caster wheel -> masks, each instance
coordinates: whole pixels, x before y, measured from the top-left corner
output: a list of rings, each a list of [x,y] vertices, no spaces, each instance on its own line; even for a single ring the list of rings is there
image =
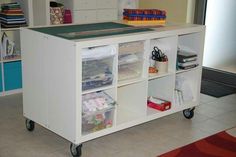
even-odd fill
[[[26,126],[26,129],[29,131],[33,131],[35,126],[35,122],[28,119],[27,118],[25,122]]]
[[[82,153],[82,144],[78,145],[76,145],[72,143],[71,143],[70,147],[70,151],[73,157],[81,157]]]
[[[194,117],[194,109],[185,109],[187,110],[183,110],[183,114],[185,118],[190,119]]]

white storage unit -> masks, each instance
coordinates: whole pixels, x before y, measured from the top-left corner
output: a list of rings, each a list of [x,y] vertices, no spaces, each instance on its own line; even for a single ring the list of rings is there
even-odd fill
[[[95,37],[91,37],[80,39],[75,38],[70,40],[66,39],[65,34],[59,32],[55,35],[35,29],[22,29],[21,32],[23,68],[23,98],[24,116],[27,118],[26,122],[28,130],[32,131],[34,128],[34,122],[38,123],[46,128],[63,137],[71,142],[71,150],[73,156],[81,156],[81,144],[86,141],[99,137],[130,127],[174,113],[184,110],[184,116],[192,119],[195,106],[199,105],[200,88],[202,65],[202,58],[205,30],[205,26],[191,25],[178,25],[176,26],[166,26],[150,31]],[[168,71],[164,73],[160,73],[149,75],[148,70],[150,63],[150,55],[154,46],[159,46],[168,57]],[[186,70],[176,70],[177,48],[179,47],[186,50],[190,50],[197,54],[199,66]],[[89,69],[83,59],[86,55],[92,53],[91,51],[103,52],[103,54],[108,54],[114,51],[110,57],[97,56],[96,61],[89,60],[90,64],[97,64],[97,71],[103,69],[110,69],[103,74],[86,75],[94,72],[86,72],[82,70],[91,71],[96,67]],[[176,81],[180,75],[189,85],[189,89],[192,93],[192,97],[186,101],[176,99]],[[157,97],[171,102],[171,109],[164,111],[160,111],[147,106],[147,101],[148,97]],[[114,101],[113,105],[108,105],[106,98],[96,100],[92,98],[90,103],[87,94],[93,95],[101,91]],[[129,70],[137,73],[137,76],[129,72],[122,78],[118,76],[122,74],[122,65],[125,65]],[[105,105],[98,109],[93,109],[93,101],[106,102]],[[127,61],[119,55],[129,54]],[[110,74],[112,80],[107,79],[105,74]],[[85,115],[85,109],[91,111],[89,115]],[[62,26],[66,28],[70,29],[70,26]],[[90,104],[88,108],[85,108],[86,104]],[[88,81],[84,84],[85,77]],[[36,42],[28,44],[32,40]]]
[[[0,24],[0,39],[1,37],[0,46],[0,96],[3,96],[22,92],[21,87],[22,87],[21,68],[21,61],[20,34],[20,29],[18,28],[2,28]],[[24,13],[24,17],[26,18],[27,24],[31,26],[32,24],[32,16],[30,6],[31,8],[31,1],[29,0],[0,0],[0,5],[4,3],[17,2],[19,3],[21,8]],[[10,57],[10,53],[14,53],[14,57],[13,55]],[[7,51],[9,55],[5,55]]]
[[[50,2],[54,1],[63,4],[65,9],[70,9],[72,13],[72,22],[75,23],[89,23],[96,22],[113,21],[118,20],[118,0],[1,0],[0,4],[4,3],[15,2],[19,2],[26,18],[28,26],[32,27],[35,26],[46,26],[50,25]]]
[[[66,5],[64,6],[72,11],[73,23],[79,24],[88,23],[99,22],[110,21],[114,21],[118,20],[118,0],[70,0],[72,1],[64,0],[58,0],[56,1]]]

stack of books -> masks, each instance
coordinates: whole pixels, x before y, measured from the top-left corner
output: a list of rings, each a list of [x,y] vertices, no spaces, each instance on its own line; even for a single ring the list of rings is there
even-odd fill
[[[184,69],[184,70],[196,67],[197,66],[198,66],[197,58],[197,54],[192,53],[190,52],[179,50],[177,54],[177,69]]]
[[[14,3],[10,3],[2,4],[1,7],[0,18],[0,22],[2,26],[2,27],[7,28],[18,27],[22,26],[26,26],[26,20],[24,16],[24,14],[21,8],[19,3],[15,2]]]
[[[166,23],[166,11],[155,9],[124,9],[123,15],[123,19],[126,23],[131,24],[151,24],[162,25]]]

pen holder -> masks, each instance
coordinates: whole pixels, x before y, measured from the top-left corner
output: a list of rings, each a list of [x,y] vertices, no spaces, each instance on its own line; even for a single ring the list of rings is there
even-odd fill
[[[168,61],[156,61],[156,63],[155,64],[158,71],[158,73],[164,73],[168,72]]]

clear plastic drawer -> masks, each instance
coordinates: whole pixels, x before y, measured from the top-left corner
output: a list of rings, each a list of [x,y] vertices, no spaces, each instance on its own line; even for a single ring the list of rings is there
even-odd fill
[[[144,42],[142,41],[138,41],[134,42],[131,42],[119,44],[119,55],[124,54],[128,54],[126,53],[130,54],[131,53],[144,52]]]
[[[94,132],[107,128],[111,127],[113,125],[113,121],[114,107],[116,103],[114,99],[104,91],[99,91],[101,92],[95,92],[87,94],[84,94],[82,97],[82,134],[86,134]]]
[[[112,127],[113,125],[114,110],[114,106],[109,108],[108,108],[104,110],[96,112],[82,116],[82,134],[85,135],[91,133],[108,128]]]
[[[82,90],[87,90],[102,87],[104,86],[111,85],[113,81],[113,71],[114,57],[116,53],[114,47],[110,46],[104,46],[102,47],[90,48],[82,50]]]
[[[141,61],[137,62],[131,64],[127,64],[121,65],[118,67],[118,81],[123,81],[127,80],[132,79],[140,78],[142,74],[143,62]]]

